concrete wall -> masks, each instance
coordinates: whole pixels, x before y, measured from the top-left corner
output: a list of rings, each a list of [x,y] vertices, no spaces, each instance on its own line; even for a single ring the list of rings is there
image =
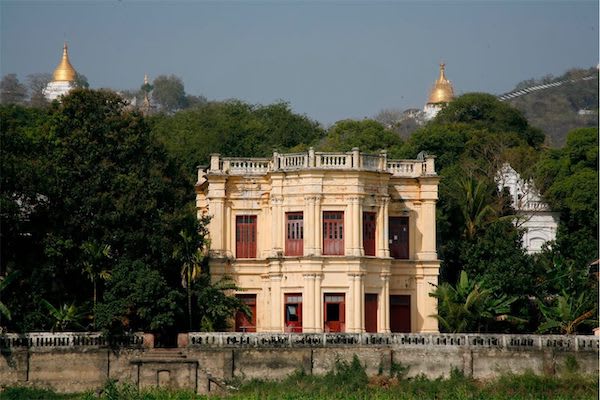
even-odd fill
[[[333,369],[337,361],[351,361],[355,354],[365,367],[368,374],[389,373],[393,363],[409,367],[408,376],[424,375],[431,378],[448,376],[453,367],[476,379],[487,379],[506,372],[519,373],[530,371],[540,374],[560,375],[567,370],[567,364],[576,360],[580,373],[598,374],[598,349],[600,338],[591,336],[478,335],[356,334],[203,334],[182,334],[179,341],[181,347],[174,349],[156,349],[151,347],[153,341],[147,336],[118,344],[102,341],[97,344],[74,345],[76,334],[45,334],[53,340],[40,342],[39,337],[10,335],[0,336],[0,382],[4,385],[32,385],[52,388],[60,392],[80,392],[101,387],[108,378],[130,382],[140,387],[161,386],[189,389],[204,393],[217,389],[230,379],[282,379],[301,368],[308,374],[324,374]]]

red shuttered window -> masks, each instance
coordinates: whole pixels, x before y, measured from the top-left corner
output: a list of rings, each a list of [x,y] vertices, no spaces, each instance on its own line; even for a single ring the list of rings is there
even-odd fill
[[[363,247],[365,256],[375,256],[376,224],[376,212],[363,212]]]
[[[286,231],[285,254],[287,256],[303,256],[303,212],[288,212],[286,215]]]
[[[237,311],[235,318],[235,330],[238,332],[256,332],[256,294],[239,294],[235,296],[242,301],[249,309],[251,313],[250,317],[241,311]]]
[[[389,248],[391,257],[397,259],[409,259],[409,221],[408,217],[389,217]]]
[[[344,211],[325,211],[323,214],[323,255],[344,255]]]
[[[240,216],[236,216],[236,258],[256,258],[257,240],[257,230],[256,215],[242,215]]]

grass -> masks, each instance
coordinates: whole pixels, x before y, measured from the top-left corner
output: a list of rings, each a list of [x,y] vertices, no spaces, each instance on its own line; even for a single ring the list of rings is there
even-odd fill
[[[399,373],[368,378],[358,359],[354,358],[352,362],[337,362],[335,368],[324,376],[316,376],[308,375],[300,370],[280,382],[254,380],[242,383],[239,388],[220,395],[203,396],[182,390],[150,389],[138,391],[134,386],[125,383],[117,384],[112,381],[105,385],[100,396],[93,392],[71,395],[65,395],[42,389],[18,387],[10,387],[0,394],[1,400],[91,400],[95,399],[110,400],[205,400],[212,399],[235,400],[298,400],[303,399],[328,400],[418,400],[434,399],[461,400],[531,400],[535,399],[552,400],[598,399],[598,377],[577,375],[572,372],[561,377],[541,376],[530,373],[519,375],[508,374],[493,380],[482,382],[466,377],[459,370],[453,370],[448,378],[429,379],[423,376],[406,379],[406,369],[401,366],[395,366]]]

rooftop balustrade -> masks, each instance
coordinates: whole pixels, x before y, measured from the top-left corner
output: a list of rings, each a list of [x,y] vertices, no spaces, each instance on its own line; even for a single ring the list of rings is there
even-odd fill
[[[382,172],[389,173],[396,177],[416,178],[422,176],[435,176],[434,156],[425,155],[417,160],[387,160],[387,154],[384,150],[378,154],[361,153],[357,147],[349,152],[338,153],[330,152],[317,152],[311,148],[308,152],[283,154],[274,151],[272,158],[256,158],[222,157],[218,154],[211,155],[210,166],[206,172],[210,174],[247,175],[263,175],[273,172],[282,172],[312,169],[339,170],[353,170]],[[201,176],[205,171],[199,168],[199,181],[201,181]]]

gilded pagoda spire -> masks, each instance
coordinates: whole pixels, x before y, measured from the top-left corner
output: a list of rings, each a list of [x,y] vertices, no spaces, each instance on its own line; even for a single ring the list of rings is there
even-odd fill
[[[454,97],[454,92],[452,84],[445,76],[445,64],[441,62],[440,67],[440,73],[439,77],[435,82],[431,90],[429,95],[428,104],[432,104],[445,103],[450,102]]]
[[[76,78],[77,73],[71,64],[69,60],[67,43],[65,41],[63,48],[63,53],[62,58],[59,64],[56,68],[53,74],[53,81],[60,82],[58,81],[69,82],[74,82]]]

